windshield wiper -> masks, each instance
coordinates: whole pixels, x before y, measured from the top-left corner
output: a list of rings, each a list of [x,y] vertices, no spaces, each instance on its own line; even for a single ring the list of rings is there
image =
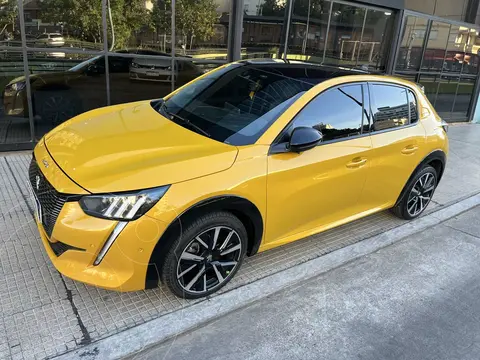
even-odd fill
[[[210,138],[211,136],[210,134],[198,126],[187,119],[184,118],[176,114],[167,112],[167,113],[172,119],[175,118],[183,122],[189,126],[192,127],[203,134],[204,135]]]
[[[174,113],[168,111],[166,104],[164,99],[159,99],[157,103],[153,106],[156,111],[161,112],[163,112],[171,121],[174,118],[184,123],[193,128],[204,135],[210,138],[211,136],[210,134],[198,126],[187,119],[184,118]]]

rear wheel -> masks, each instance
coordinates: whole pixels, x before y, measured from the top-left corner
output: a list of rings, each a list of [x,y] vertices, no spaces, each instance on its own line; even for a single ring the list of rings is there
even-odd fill
[[[426,165],[421,170],[416,173],[406,186],[404,191],[402,197],[392,210],[394,214],[401,218],[408,220],[416,218],[426,209],[432,198],[437,185],[437,174],[435,169],[431,165]]]
[[[182,232],[172,246],[165,259],[162,271],[162,280],[175,295],[185,298],[198,298],[206,296],[215,292],[227,284],[233,277],[240,267],[247,249],[247,234],[244,226],[240,220],[228,212],[214,212],[203,216],[199,218]]]

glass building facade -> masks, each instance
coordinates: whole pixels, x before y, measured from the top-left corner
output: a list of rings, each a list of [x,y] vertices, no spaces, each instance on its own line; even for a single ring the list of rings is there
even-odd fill
[[[480,118],[475,112],[479,89],[478,83],[480,12],[478,0],[367,0],[363,2],[315,0],[0,0],[0,151],[31,148],[49,130],[76,115],[98,107],[161,97],[205,72],[229,61],[253,58],[277,58],[359,69],[380,74],[393,74],[422,84],[428,97],[445,121],[470,121]]]

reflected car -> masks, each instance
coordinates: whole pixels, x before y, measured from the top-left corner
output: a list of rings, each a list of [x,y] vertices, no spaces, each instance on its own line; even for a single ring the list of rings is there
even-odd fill
[[[62,34],[58,33],[44,33],[37,36],[34,43],[36,47],[61,47],[65,45],[65,40]]]
[[[105,56],[97,56],[80,63],[65,71],[59,71],[43,72],[30,75],[32,94],[34,118],[39,124],[57,125],[87,110],[102,107],[107,104],[106,95]],[[117,56],[108,56],[110,76],[111,96],[112,103],[121,103],[147,99],[153,96],[165,96],[172,90],[170,82],[158,83],[130,83],[130,66],[132,58]],[[14,79],[7,84],[3,91],[3,102],[5,115],[28,117],[28,109],[25,76]],[[178,70],[175,85],[180,86],[194,79],[204,73],[201,69],[187,61],[177,60]],[[148,50],[136,50],[118,50],[119,54],[126,53],[133,54],[165,56],[164,54]],[[54,62],[55,66],[61,66],[64,62]]]
[[[130,66],[130,80],[165,82],[171,82],[172,68],[172,63],[170,58],[153,58],[134,58]],[[175,60],[174,65],[174,78],[181,83],[186,83],[194,79],[203,73],[196,65],[189,61]]]
[[[245,257],[290,243],[386,209],[404,219],[415,219],[426,209],[443,174],[448,150],[447,129],[417,84],[398,78],[370,75],[331,67],[271,60],[252,60],[229,64],[205,74],[164,98],[117,105],[89,111],[62,124],[46,135],[35,148],[29,171],[30,184],[38,229],[47,254],[58,271],[70,278],[95,286],[118,291],[134,291],[165,284],[175,295],[186,298],[198,298],[212,294],[227,284],[239,270]]]

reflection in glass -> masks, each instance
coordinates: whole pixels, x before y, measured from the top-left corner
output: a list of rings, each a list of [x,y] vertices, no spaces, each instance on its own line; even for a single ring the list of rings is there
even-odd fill
[[[321,94],[308,104],[295,118],[293,128],[305,126],[314,128],[321,132],[323,136],[323,141],[335,140],[358,135],[362,133],[362,124],[363,98],[361,85],[352,85],[330,90]]]
[[[465,47],[468,40],[469,34],[469,28],[461,27],[457,25],[451,25],[450,33],[448,39],[447,49],[445,57],[445,61],[443,65],[443,72],[452,73],[461,73],[464,63],[467,59],[465,56]]]
[[[174,68],[173,72],[171,65],[171,57],[159,56],[122,57],[120,53],[117,55],[110,54],[108,58],[109,63],[111,98],[111,103],[116,104],[150,99],[163,97],[171,92],[172,80],[173,73],[175,86],[178,87],[182,86],[204,73],[208,64],[197,65],[191,58],[179,57],[175,57]]]
[[[30,124],[28,116],[26,89],[26,82],[23,76],[24,71],[22,54],[20,52],[6,51],[4,50],[0,52],[0,78],[2,101],[0,117],[0,144],[11,143],[18,143],[31,141]]]
[[[433,21],[427,42],[427,46],[424,55],[422,63],[422,71],[435,71],[440,72],[442,68],[447,67],[446,62],[444,62],[445,53],[445,49],[447,46],[447,41],[449,40],[450,24]]]
[[[373,130],[378,131],[405,125],[409,123],[409,106],[407,100],[407,90],[401,87],[384,85],[374,85],[371,86],[372,95],[374,100],[372,108],[373,112]]]
[[[254,12],[250,7],[244,14],[243,22],[242,45],[242,58],[276,58],[282,55],[280,53],[284,45],[282,43],[282,34],[284,31],[284,18],[286,2],[282,2],[274,0],[265,0],[260,3],[258,7],[258,11]]]
[[[472,94],[474,89],[475,81],[475,77],[461,77],[456,94],[455,101],[452,113],[452,117],[451,121],[465,121],[472,98]]]
[[[385,70],[386,60],[389,44],[389,40],[392,33],[393,23],[392,13],[389,11],[380,11],[368,9],[366,16],[365,26],[363,30],[362,40],[359,45],[358,52],[358,64],[356,65],[367,70],[378,70],[383,71]]]
[[[332,10],[330,27],[326,47],[327,47],[325,64],[342,65],[352,67],[356,65],[356,60],[358,55],[366,9],[365,8],[342,4],[334,3]]]
[[[28,61],[30,73],[30,79],[32,94],[33,112],[35,135],[37,139],[54,127],[73,117],[86,111],[107,105],[106,93],[105,61],[103,55],[95,56],[87,56],[83,54],[67,54],[65,58],[50,58],[38,57],[38,53],[29,53]],[[28,109],[26,105],[26,93],[15,95],[25,97],[24,103],[23,114],[28,117]],[[23,76],[20,81],[26,81]]]
[[[475,75],[478,73],[479,57],[479,43],[480,45],[479,31],[476,29],[468,29],[464,27],[460,27],[464,34],[468,31],[468,36],[464,35],[465,41],[465,54],[464,58],[459,60],[463,60],[462,74],[468,74]]]
[[[420,77],[419,82],[424,88],[424,91],[426,96],[433,106],[435,106],[436,99],[439,83],[439,79],[441,79],[441,75],[424,75],[423,73]]]
[[[438,92],[434,106],[439,115],[445,120],[452,121],[452,109],[459,80],[459,76],[445,76],[445,75],[440,78],[435,80],[439,83],[438,88]]]
[[[427,24],[427,19],[407,15],[403,32],[402,40],[397,57],[396,70],[400,71],[403,70],[418,70],[420,63],[422,54],[422,50]]]
[[[84,1],[73,1],[43,0],[41,1],[25,1],[24,10],[26,22],[26,26],[27,46],[36,48],[59,49],[57,57],[66,57],[65,53],[61,52],[61,48],[72,48],[94,50],[103,50],[102,11],[102,1],[91,2],[87,5]]]
[[[291,59],[300,59],[321,63],[322,61],[331,2],[320,0],[315,1],[311,0],[298,0],[294,2],[293,8],[292,21],[290,27],[290,33],[288,45],[288,53],[287,57]]]

